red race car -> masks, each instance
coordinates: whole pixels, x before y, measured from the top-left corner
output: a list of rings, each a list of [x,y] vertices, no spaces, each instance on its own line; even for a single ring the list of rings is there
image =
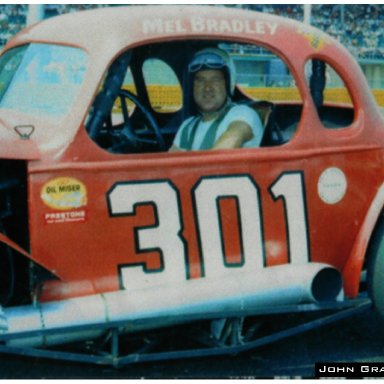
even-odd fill
[[[384,121],[357,62],[338,42],[312,26],[257,12],[217,7],[144,6],[140,7],[113,7],[50,18],[24,30],[9,42],[0,56],[0,79],[1,303],[0,352],[119,365],[132,362],[241,352],[358,313],[373,305],[384,315],[383,207],[384,203]],[[190,64],[196,53],[207,49],[225,51],[234,67],[226,63],[226,80],[233,104],[245,106],[257,114],[263,132],[259,143],[241,148],[214,150],[169,151],[183,121],[194,114],[191,73],[201,69],[201,63]],[[288,328],[283,326],[267,336],[257,326],[266,315],[316,313],[316,319]],[[68,352],[68,344],[85,347],[83,353]],[[203,65],[215,71],[217,63],[207,58]]]

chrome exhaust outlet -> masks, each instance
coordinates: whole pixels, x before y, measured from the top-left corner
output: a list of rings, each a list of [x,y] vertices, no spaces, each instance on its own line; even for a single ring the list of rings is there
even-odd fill
[[[104,331],[92,329],[82,332],[74,332],[74,327],[83,325],[106,324],[119,321],[128,322],[123,331],[132,332],[184,323],[189,316],[194,318],[210,313],[237,312],[241,318],[242,313],[250,309],[276,306],[339,300],[342,294],[342,279],[340,273],[334,268],[328,265],[317,263],[310,263],[303,265],[285,265],[269,267],[255,273],[231,272],[222,277],[193,279],[177,285],[173,284],[137,290],[124,290],[59,301],[19,307],[4,308],[0,317],[0,334],[7,335],[6,344],[10,346],[34,347],[61,344],[77,341],[93,339],[101,336]],[[60,329],[60,333],[27,337],[16,337],[19,333]],[[16,338],[9,338],[13,333]],[[63,332],[63,328],[69,330]]]

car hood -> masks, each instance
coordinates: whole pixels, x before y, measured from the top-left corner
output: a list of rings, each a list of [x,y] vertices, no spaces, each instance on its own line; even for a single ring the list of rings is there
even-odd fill
[[[37,160],[41,158],[41,152],[39,146],[39,136],[37,130],[36,122],[28,119],[29,120],[24,119],[19,115],[0,113],[0,158],[27,160]]]
[[[70,122],[64,118],[60,119],[53,119],[46,115],[36,115],[26,114],[15,110],[0,108],[0,158],[32,160],[37,160],[48,155],[58,153],[71,142],[76,130],[68,128],[79,126]]]

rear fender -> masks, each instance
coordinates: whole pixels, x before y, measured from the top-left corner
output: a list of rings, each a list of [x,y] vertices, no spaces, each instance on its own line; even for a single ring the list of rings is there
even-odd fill
[[[363,223],[361,226],[352,248],[351,254],[342,272],[343,278],[345,282],[344,290],[346,296],[351,297],[357,296],[359,292],[359,286],[361,273],[369,242],[379,217],[383,210],[384,206],[384,182],[378,190],[366,215]]]

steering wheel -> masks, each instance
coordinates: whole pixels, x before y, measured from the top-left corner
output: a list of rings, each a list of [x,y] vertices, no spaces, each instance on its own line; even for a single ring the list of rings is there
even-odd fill
[[[118,96],[120,98],[124,121],[123,126],[118,135],[118,143],[113,145],[109,149],[110,152],[120,152],[125,148],[138,152],[144,145],[148,145],[160,151],[165,151],[166,148],[164,139],[156,121],[149,110],[139,100],[136,95],[129,91],[124,89],[120,89]],[[144,130],[135,129],[132,125],[127,106],[127,104],[124,99],[127,99],[134,103],[144,117],[147,123],[146,128],[152,132],[154,137],[152,138],[148,138],[143,135]]]

